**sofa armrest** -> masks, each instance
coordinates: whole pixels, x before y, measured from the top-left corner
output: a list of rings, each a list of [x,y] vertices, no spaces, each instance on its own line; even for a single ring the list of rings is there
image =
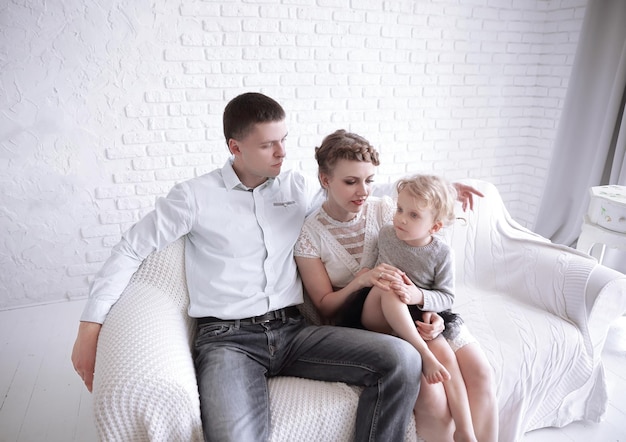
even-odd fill
[[[598,265],[594,269],[591,274],[587,284],[586,296],[587,308],[590,313],[589,322],[589,328],[592,344],[594,348],[594,353],[599,360],[608,331],[608,325],[615,320],[626,313],[626,275],[602,265]]]
[[[100,438],[104,440],[202,440],[202,429],[197,385],[190,347],[190,342],[193,336],[193,322],[187,315],[187,297],[182,272],[184,244],[180,240],[163,251],[151,255],[143,264],[131,281],[119,300],[110,311],[102,327],[98,343],[93,393],[95,418]]]
[[[522,301],[575,324],[583,336],[586,350],[599,362],[610,323],[626,312],[626,276],[614,270],[599,264],[595,259],[566,246],[548,243],[537,242],[530,239],[518,239],[521,252],[519,257],[511,251],[507,255],[508,270],[505,275],[509,276],[507,293]]]

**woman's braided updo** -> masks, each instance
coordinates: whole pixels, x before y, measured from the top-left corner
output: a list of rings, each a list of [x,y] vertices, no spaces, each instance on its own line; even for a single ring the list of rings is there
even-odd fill
[[[325,137],[321,145],[315,148],[315,157],[318,164],[319,172],[331,176],[335,165],[341,159],[364,162],[369,162],[376,166],[380,164],[379,159],[379,155],[375,148],[364,138],[356,134],[340,129]]]

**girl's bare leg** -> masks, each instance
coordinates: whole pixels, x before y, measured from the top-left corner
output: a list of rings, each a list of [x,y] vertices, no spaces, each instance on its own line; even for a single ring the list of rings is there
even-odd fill
[[[435,355],[444,365],[450,373],[451,378],[443,383],[448,401],[449,408],[456,427],[453,438],[457,442],[463,441],[476,442],[477,440],[474,430],[466,386],[454,352],[453,352],[448,343],[441,335],[437,338],[428,342],[428,345]]]
[[[493,380],[492,369],[478,343],[468,344],[456,351],[455,355],[465,382],[476,436],[480,442],[496,442],[498,438],[498,431],[499,427],[497,402]]]
[[[386,291],[373,286],[365,301],[361,318],[363,326],[369,330],[385,333],[394,333],[415,347],[422,357],[423,373],[425,378],[428,383],[442,382],[450,379],[450,374],[443,364],[437,360],[424,340],[419,334],[406,304],[403,303],[393,291]]]

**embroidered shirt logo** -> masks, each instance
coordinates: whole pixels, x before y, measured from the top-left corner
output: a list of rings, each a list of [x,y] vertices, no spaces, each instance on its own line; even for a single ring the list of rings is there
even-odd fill
[[[279,206],[286,207],[290,205],[295,204],[295,201],[286,201],[284,202],[274,202],[273,205],[275,206]]]

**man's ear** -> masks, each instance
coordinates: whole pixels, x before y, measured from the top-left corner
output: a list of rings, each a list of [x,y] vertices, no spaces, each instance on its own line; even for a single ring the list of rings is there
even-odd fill
[[[443,223],[441,221],[437,221],[431,228],[430,231],[431,233],[435,233],[439,231],[443,227]]]
[[[230,138],[228,141],[228,148],[231,154],[234,155],[241,153],[241,151],[238,145],[238,141],[233,138]]]

